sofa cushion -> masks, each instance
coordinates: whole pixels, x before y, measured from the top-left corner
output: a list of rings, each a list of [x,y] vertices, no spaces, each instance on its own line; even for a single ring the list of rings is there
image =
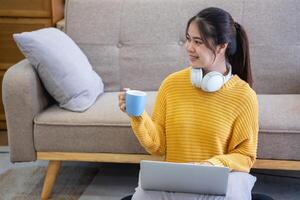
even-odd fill
[[[300,139],[300,95],[294,94],[296,95],[258,95],[259,105],[259,118],[260,130],[258,144],[258,157],[261,158],[290,160],[300,160],[300,147],[299,143]]]
[[[260,120],[259,118],[260,126],[260,131],[278,133],[285,132],[296,133],[300,133],[300,94],[290,95],[285,95],[258,95],[259,104],[259,108]]]
[[[35,118],[34,136],[35,146],[38,152],[39,151],[101,152],[130,153],[146,153],[139,144],[130,127],[129,117],[118,109],[118,92],[112,92],[110,93],[104,93],[90,109],[83,113],[75,113],[64,110],[56,106],[52,106],[41,113]],[[291,159],[300,160],[300,149],[299,145],[300,137],[300,95],[258,95],[259,105],[260,129],[258,147],[258,157],[268,159]],[[151,114],[154,101],[156,96],[156,92],[147,92],[147,101],[146,110]]]
[[[54,98],[59,104],[63,108],[75,111],[83,111],[89,108],[95,101],[99,94],[103,93],[103,84],[102,80],[96,72],[94,71],[87,58],[69,36],[57,29],[53,28],[45,28],[35,31],[22,33],[13,35],[16,42],[22,52],[34,67],[37,71],[46,89]]]
[[[80,113],[76,113],[64,110],[55,105],[50,107],[35,117],[34,121],[36,125],[61,125],[90,126],[121,126],[130,127],[130,120],[128,116],[119,109],[118,103],[118,92],[106,92],[100,96],[92,107],[88,110],[84,112]],[[147,97],[145,109],[148,113],[152,114],[152,106],[154,102],[156,96],[156,92],[151,92],[147,91]]]
[[[118,108],[118,92],[112,92],[110,93],[105,93],[101,96],[98,99],[90,109],[82,113],[76,113],[61,109],[58,106],[54,105],[50,107],[35,117],[34,122],[34,137],[35,147],[37,151],[47,151],[92,152],[104,152],[127,153],[146,153],[146,151],[140,146],[131,129],[129,117]],[[156,92],[147,92],[146,112],[151,113],[152,111],[152,106],[154,103]]]

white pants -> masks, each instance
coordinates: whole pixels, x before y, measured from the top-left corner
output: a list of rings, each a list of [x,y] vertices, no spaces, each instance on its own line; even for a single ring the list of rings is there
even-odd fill
[[[230,172],[228,180],[228,185],[227,189],[226,196],[203,195],[198,194],[180,193],[173,192],[155,191],[149,191],[143,190],[140,186],[140,177],[139,180],[138,186],[135,190],[132,200],[251,200],[251,191],[257,178],[248,173],[240,172]]]

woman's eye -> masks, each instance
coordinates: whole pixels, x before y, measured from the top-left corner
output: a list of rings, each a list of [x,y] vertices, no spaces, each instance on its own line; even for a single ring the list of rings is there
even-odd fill
[[[197,45],[200,45],[204,43],[200,41],[195,41],[196,46]]]

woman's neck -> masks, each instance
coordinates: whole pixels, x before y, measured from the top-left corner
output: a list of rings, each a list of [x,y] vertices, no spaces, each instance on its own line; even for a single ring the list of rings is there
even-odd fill
[[[228,70],[226,66],[226,64],[225,59],[224,61],[216,63],[215,63],[212,65],[208,67],[203,68],[203,74],[204,72],[203,76],[204,75],[212,71],[216,71],[221,73],[221,74],[225,75],[229,72],[227,72]]]

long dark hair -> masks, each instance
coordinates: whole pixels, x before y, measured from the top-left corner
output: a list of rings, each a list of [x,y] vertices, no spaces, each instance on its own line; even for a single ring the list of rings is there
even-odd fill
[[[220,44],[228,43],[225,55],[226,59],[232,66],[232,74],[236,74],[245,81],[252,87],[253,81],[252,77],[251,68],[248,38],[244,28],[238,23],[234,21],[231,15],[227,12],[219,8],[213,7],[204,9],[190,19],[187,24],[186,31],[186,36],[190,25],[194,20],[198,26],[199,32],[202,39],[207,48],[209,48],[215,55],[216,46]]]

